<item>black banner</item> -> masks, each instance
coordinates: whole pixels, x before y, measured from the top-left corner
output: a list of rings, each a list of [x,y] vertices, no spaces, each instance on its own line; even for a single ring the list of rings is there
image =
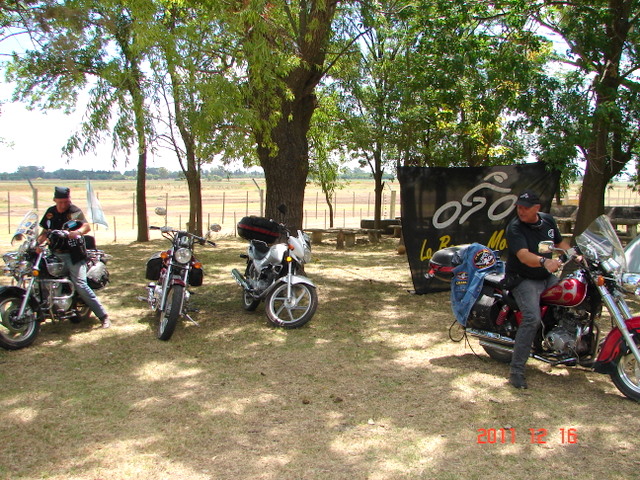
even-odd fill
[[[403,235],[415,290],[419,294],[445,289],[450,286],[436,279],[429,280],[425,276],[429,269],[429,258],[439,249],[451,246],[477,242],[496,250],[504,251],[507,247],[505,235],[506,224],[516,215],[515,204],[518,194],[527,189],[535,190],[542,202],[542,211],[548,212],[559,185],[559,172],[546,170],[543,163],[487,167],[456,167],[452,168],[436,167],[399,167],[398,174],[401,190]]]

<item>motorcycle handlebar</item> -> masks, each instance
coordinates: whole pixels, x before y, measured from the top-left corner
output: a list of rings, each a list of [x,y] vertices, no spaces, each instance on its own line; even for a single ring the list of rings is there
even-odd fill
[[[174,233],[181,232],[181,230],[174,229],[173,227],[163,226],[149,226],[148,228],[151,230],[159,230],[163,233],[169,233],[173,232]],[[206,243],[214,247],[216,247],[215,243],[205,239],[205,238],[198,236],[189,232],[183,231],[188,235],[192,237],[202,245]]]

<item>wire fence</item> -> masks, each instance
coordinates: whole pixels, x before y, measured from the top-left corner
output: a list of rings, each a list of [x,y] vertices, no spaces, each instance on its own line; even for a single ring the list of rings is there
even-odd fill
[[[264,215],[264,181],[232,179],[228,181],[205,181],[202,185],[202,197],[203,219],[206,224],[219,223],[223,228],[223,234],[235,234],[235,226],[242,217],[248,215]],[[86,182],[38,181],[30,184],[26,182],[0,182],[0,208],[0,242],[6,243],[27,211],[34,209],[41,215],[52,203],[54,185],[64,184],[70,187],[72,192],[72,201],[86,212]],[[94,225],[94,234],[101,243],[134,241],[137,236],[137,226],[135,182],[123,181],[112,182],[92,181],[92,187],[99,200],[109,226]],[[189,200],[185,182],[171,181],[151,181],[147,183],[146,194],[149,225],[168,225],[178,228],[186,228],[189,215]],[[374,182],[363,180],[350,183],[345,189],[337,191],[332,200],[335,227],[359,228],[362,220],[374,218]],[[327,228],[331,225],[329,209],[323,192],[316,185],[309,185],[306,190],[304,205],[304,228]],[[605,200],[606,206],[640,206],[640,195],[625,183],[617,183],[607,190]],[[393,219],[401,217],[399,184],[386,183],[382,200],[382,219]],[[580,185],[573,185],[562,203],[577,205]],[[163,207],[167,212],[166,217],[154,215],[155,207]]]
[[[264,215],[264,182],[233,180],[229,182],[203,182],[202,195],[203,220],[207,226],[216,222],[223,227],[223,234],[235,234],[236,223],[245,215]],[[41,181],[30,184],[19,182],[0,182],[0,195],[0,241],[8,239],[27,211],[36,210],[40,216],[53,202],[52,198],[55,185],[62,184],[70,187],[72,201],[87,213],[86,182]],[[133,241],[137,236],[137,222],[135,184],[127,181],[110,182],[92,181],[91,186],[97,196],[109,227],[93,224],[93,232],[100,242],[122,242]],[[147,184],[146,199],[149,225],[167,225],[182,229],[187,227],[189,216],[189,199],[185,183],[152,181]],[[363,181],[351,183],[349,189],[337,191],[331,201],[334,215],[334,227],[357,228],[363,219],[373,218],[375,200],[372,182]],[[308,186],[305,193],[304,212],[304,228],[327,228],[331,225],[329,207],[322,192],[316,186]],[[396,183],[395,188],[385,188],[382,198],[382,218],[395,218],[400,216],[399,199],[399,187]],[[159,206],[166,210],[166,215],[158,215],[154,213]]]

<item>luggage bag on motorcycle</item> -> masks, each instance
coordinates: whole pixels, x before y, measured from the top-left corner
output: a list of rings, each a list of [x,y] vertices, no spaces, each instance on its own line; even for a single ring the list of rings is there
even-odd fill
[[[96,260],[91,262],[91,266],[87,269],[87,282],[93,290],[98,290],[106,286],[109,281],[109,273],[107,269],[106,264],[100,260]]]
[[[162,268],[163,260],[160,256],[162,252],[157,252],[152,255],[149,259],[146,264],[146,271],[145,278],[149,280],[157,281],[160,277],[160,272]]]
[[[493,330],[492,319],[497,318],[499,309],[500,307],[494,295],[494,289],[490,286],[484,285],[479,296],[472,307],[468,317],[466,327],[468,327],[483,330]]]
[[[276,242],[280,235],[279,223],[264,217],[248,216],[242,218],[237,225],[238,234],[245,240],[258,240],[263,241],[269,244]]]
[[[195,287],[201,286],[203,282],[203,269],[201,268],[196,268],[194,267],[189,271],[188,280],[189,285]]]
[[[450,282],[453,275],[453,269],[457,264],[454,257],[457,253],[468,245],[453,246],[444,248],[435,252],[429,262],[430,270],[436,278],[444,282]]]

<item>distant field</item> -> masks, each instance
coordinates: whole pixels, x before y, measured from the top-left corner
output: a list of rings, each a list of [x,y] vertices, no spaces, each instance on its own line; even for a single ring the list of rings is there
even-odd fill
[[[260,215],[262,206],[260,190],[265,191],[265,179],[233,179],[220,181],[203,181],[203,210],[206,222],[222,224],[224,233],[232,233],[238,220],[244,215]],[[91,181],[92,186],[97,195],[110,226],[109,231],[98,225],[96,235],[109,242],[128,242],[136,238],[135,197],[135,181]],[[167,223],[175,227],[184,227],[188,217],[188,193],[185,181],[164,181],[154,180],[147,183],[147,203],[150,224],[165,222],[163,218],[153,214],[156,207],[167,207]],[[344,227],[358,227],[362,218],[372,218],[374,213],[373,181],[360,180],[351,182],[336,193],[334,225]],[[5,242],[23,216],[34,204],[34,195],[30,185],[26,182],[0,182],[0,242]],[[86,181],[37,180],[32,182],[37,192],[37,212],[41,213],[52,204],[53,189],[57,184],[71,187],[73,201],[82,208],[86,207]],[[329,226],[328,208],[320,188],[310,184],[306,188],[305,205],[305,228],[323,228]],[[390,218],[400,215],[399,200],[399,184],[395,181],[385,188],[383,216]]]
[[[260,189],[265,190],[264,179],[233,179],[220,181],[203,181],[203,202],[205,222],[222,224],[224,233],[233,233],[235,225],[242,216],[261,213]],[[136,236],[135,199],[135,181],[91,181],[92,186],[99,199],[110,226],[108,230],[99,225],[95,232],[100,242],[131,242]],[[188,217],[188,195],[185,181],[152,181],[147,183],[147,203],[150,223],[163,223],[165,219],[154,214],[155,206],[168,207],[167,223],[175,227],[184,227]],[[357,180],[349,182],[343,189],[337,191],[335,202],[335,227],[359,227],[361,218],[373,218],[374,208],[373,180]],[[0,245],[6,245],[11,234],[25,213],[34,206],[34,195],[28,182],[0,182]],[[54,186],[63,184],[71,187],[73,201],[84,209],[86,205],[86,181],[37,180],[32,182],[37,192],[38,213],[42,213],[51,203]],[[328,209],[322,192],[317,185],[308,184],[305,197],[305,228],[324,228],[329,226]],[[400,188],[397,182],[386,182],[383,201],[383,218],[392,218],[400,216]],[[607,194],[607,205],[640,205],[638,193],[631,191],[626,183],[617,183]],[[564,203],[577,204],[579,185],[573,185]]]

